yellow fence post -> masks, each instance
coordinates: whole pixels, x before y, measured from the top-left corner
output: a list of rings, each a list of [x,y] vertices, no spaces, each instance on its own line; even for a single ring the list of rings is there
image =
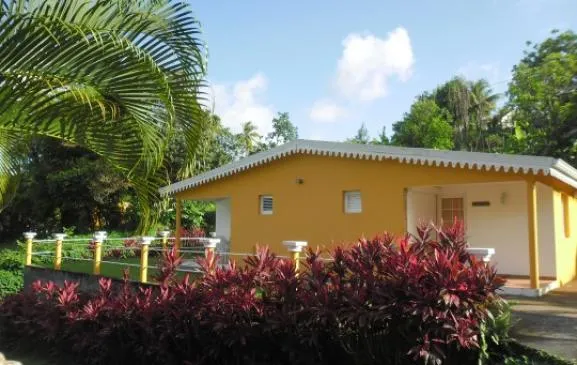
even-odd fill
[[[102,248],[102,244],[106,239],[106,231],[97,231],[93,237],[94,241],[94,251],[93,274],[96,275],[100,275],[101,270]]]
[[[291,257],[295,264],[295,271],[299,272],[300,264],[300,252],[301,254],[303,248],[307,246],[309,244],[305,241],[283,241],[283,244],[291,254]]]
[[[141,249],[140,272],[140,283],[147,283],[148,269],[149,246],[154,239],[155,238],[146,236],[141,238],[141,244],[142,248]]]
[[[175,231],[175,244],[174,244],[177,256],[181,257],[180,256],[181,244],[181,226],[182,204],[182,200],[177,197],[175,197],[176,201],[175,202],[175,215],[176,213],[175,222],[176,226]]]
[[[63,241],[66,235],[63,233],[56,233],[53,235],[56,241],[55,257],[54,262],[54,269],[57,270],[61,270],[62,264],[62,249]]]
[[[168,247],[168,240],[170,233],[170,231],[166,230],[162,231],[160,231],[159,234],[161,236],[162,240],[162,251],[163,253],[167,251]]]
[[[36,233],[34,232],[24,232],[23,234],[26,241],[26,252],[25,265],[28,266],[32,264],[33,241],[34,237],[35,239]]]

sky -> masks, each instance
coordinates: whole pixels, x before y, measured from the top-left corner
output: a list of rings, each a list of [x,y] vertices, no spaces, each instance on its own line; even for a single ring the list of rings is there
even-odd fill
[[[238,132],[242,123],[252,121],[263,135],[271,131],[273,117],[279,112],[289,112],[291,121],[299,128],[299,138],[341,141],[354,135],[363,122],[375,138],[385,125],[388,134],[392,134],[392,124],[401,119],[419,93],[430,90],[457,75],[471,79],[486,78],[495,92],[504,93],[513,67],[522,57],[526,41],[542,41],[554,29],[577,31],[577,0],[395,0],[288,0],[203,0],[190,2],[203,29],[202,37],[208,48],[208,78],[213,109],[225,125]]]

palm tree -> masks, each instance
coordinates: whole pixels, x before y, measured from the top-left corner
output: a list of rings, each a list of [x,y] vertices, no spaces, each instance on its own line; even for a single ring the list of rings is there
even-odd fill
[[[257,130],[256,125],[250,121],[249,121],[242,124],[242,131],[239,136],[240,141],[241,145],[246,152],[246,155],[248,155],[255,151],[256,148],[261,137]]]
[[[152,202],[156,200],[157,187],[165,182],[160,172],[166,149],[176,130],[184,135],[189,158],[193,159],[198,127],[195,121],[200,109],[205,70],[205,48],[198,38],[199,27],[188,5],[182,1],[164,0],[2,0],[0,7],[0,208],[5,204],[26,159],[28,144],[33,137],[55,138],[82,147],[99,155],[112,166],[122,171],[131,181],[139,198],[143,215],[142,228],[150,224]]]
[[[471,100],[469,113],[471,117],[471,121],[474,126],[476,137],[474,141],[471,141],[471,146],[473,150],[480,151],[478,150],[484,151],[489,148],[486,138],[488,137],[488,128],[496,108],[496,104],[500,94],[494,94],[489,84],[485,79],[481,79],[470,83],[470,93],[469,93]]]
[[[485,127],[490,119],[492,114],[496,108],[496,104],[500,95],[493,92],[488,82],[483,79],[481,79],[471,83],[470,86],[471,106],[470,111],[474,118],[480,125]]]

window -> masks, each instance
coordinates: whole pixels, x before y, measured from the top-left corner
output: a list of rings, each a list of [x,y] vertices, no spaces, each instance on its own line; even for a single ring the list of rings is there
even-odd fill
[[[443,226],[451,226],[456,218],[457,219],[464,222],[464,207],[463,198],[441,198],[441,215]]]
[[[562,193],[563,218],[564,230],[565,237],[568,238],[571,236],[571,225],[570,214],[569,199],[568,195]]]
[[[260,211],[261,215],[269,215],[273,214],[273,197],[271,196],[266,196],[262,195],[264,196],[260,196]]]
[[[362,209],[361,192],[359,191],[344,191],[344,209],[345,213],[361,213]]]

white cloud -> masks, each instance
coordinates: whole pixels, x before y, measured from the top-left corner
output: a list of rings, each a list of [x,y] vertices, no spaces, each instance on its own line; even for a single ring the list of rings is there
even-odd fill
[[[312,106],[310,110],[309,115],[310,119],[316,122],[323,123],[329,123],[334,122],[346,114],[346,110],[335,103],[335,102],[329,99],[318,99]]]
[[[402,81],[406,81],[411,77],[414,60],[413,52],[408,32],[405,28],[399,27],[390,32],[386,38],[380,38],[370,34],[363,35],[356,33],[349,34],[342,43],[344,49],[341,57],[338,62],[336,84],[339,91],[347,98],[365,101],[371,101],[386,96],[388,89],[387,85],[391,78],[397,77]]]
[[[260,134],[264,135],[272,131],[272,120],[274,116],[274,108],[265,102],[263,96],[267,89],[268,85],[268,79],[261,73],[257,73],[249,79],[236,82],[232,85],[218,84],[212,85],[210,93],[211,99],[214,104],[214,111],[221,119],[222,123],[233,131],[237,133],[241,131],[241,125],[248,121],[252,121],[257,127]]]

